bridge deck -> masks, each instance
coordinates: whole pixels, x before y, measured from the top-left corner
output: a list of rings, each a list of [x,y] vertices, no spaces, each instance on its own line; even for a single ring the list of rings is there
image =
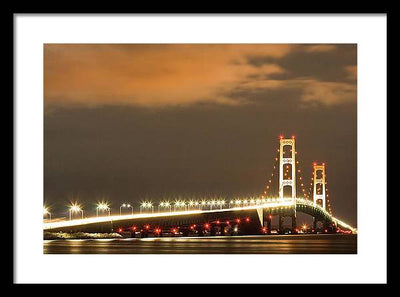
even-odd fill
[[[328,218],[339,226],[350,230],[355,233],[356,229],[332,216],[321,207],[318,205],[313,205],[313,202],[302,198],[290,199],[284,199],[274,198],[263,204],[238,207],[209,210],[192,210],[168,212],[163,212],[147,213],[128,215],[118,215],[112,216],[96,217],[66,221],[44,223],[43,229],[46,231],[63,228],[85,226],[85,225],[107,223],[115,223],[127,221],[146,219],[150,220],[155,219],[179,217],[188,217],[200,214],[204,214],[223,213],[262,209],[286,209],[293,208],[295,205],[297,211],[302,211],[301,207],[307,207],[314,212],[318,212]]]

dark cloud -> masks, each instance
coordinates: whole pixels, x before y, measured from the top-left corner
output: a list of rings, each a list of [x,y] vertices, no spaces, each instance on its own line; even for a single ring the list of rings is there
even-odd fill
[[[313,78],[320,81],[339,82],[353,82],[354,78],[349,78],[349,66],[356,66],[357,62],[357,45],[353,44],[342,44],[340,45],[332,45],[331,49],[324,51],[309,51],[310,46],[308,45],[296,46],[296,49],[281,57],[261,56],[252,56],[248,57],[248,62],[252,65],[259,67],[266,64],[277,64],[286,70],[285,72],[273,74],[268,78],[273,79],[277,79],[284,80],[298,78]]]

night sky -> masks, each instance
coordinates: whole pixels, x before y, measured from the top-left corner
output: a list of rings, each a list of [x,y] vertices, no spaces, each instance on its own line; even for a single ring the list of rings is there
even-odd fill
[[[66,216],[68,202],[77,200],[84,205],[85,215],[95,214],[95,202],[104,199],[110,202],[113,213],[118,213],[121,202],[131,202],[137,209],[140,201],[182,198],[223,197],[228,199],[240,196],[261,194],[271,173],[279,143],[279,135],[296,136],[297,156],[308,186],[314,161],[326,163],[328,185],[333,214],[353,226],[357,226],[357,46],[352,44],[295,45],[275,44],[254,44],[220,45],[216,44],[152,45],[129,44],[125,45],[45,44],[44,49],[44,151],[45,203],[50,206],[55,217]]]

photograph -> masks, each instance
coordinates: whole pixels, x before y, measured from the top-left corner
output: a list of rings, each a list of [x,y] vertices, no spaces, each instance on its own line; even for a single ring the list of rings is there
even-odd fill
[[[358,195],[357,190],[357,43],[43,43],[43,254],[357,254]]]

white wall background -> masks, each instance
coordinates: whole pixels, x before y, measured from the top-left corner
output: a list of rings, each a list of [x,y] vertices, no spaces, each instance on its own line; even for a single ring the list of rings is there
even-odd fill
[[[233,15],[223,16],[101,15],[15,15],[16,62],[16,143],[15,252],[15,283],[150,283],[155,281],[169,283],[215,282],[238,283],[303,283],[318,282],[353,283],[386,283],[386,225],[379,225],[369,221],[371,214],[379,214],[382,222],[386,221],[386,161],[386,118],[386,15],[342,15],[308,16],[294,15]],[[43,43],[358,43],[358,255],[44,255],[42,235],[43,177]],[[244,274],[219,274],[218,278],[212,277],[209,272],[219,270],[228,271],[249,271]],[[321,265],[329,268],[331,277],[326,278],[326,273],[315,273],[315,268]],[[296,266],[297,274],[288,273],[288,266]],[[265,267],[271,267],[271,274],[265,275]]]

